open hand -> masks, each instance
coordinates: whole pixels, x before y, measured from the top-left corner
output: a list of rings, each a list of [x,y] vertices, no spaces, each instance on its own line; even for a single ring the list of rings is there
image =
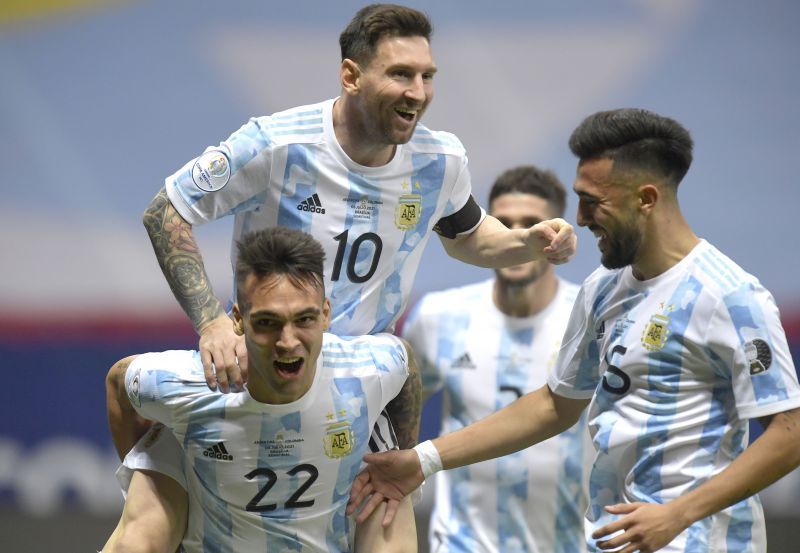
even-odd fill
[[[367,464],[366,468],[358,474],[352,485],[346,512],[350,516],[364,503],[356,518],[357,523],[364,522],[367,518],[382,501],[387,500],[387,509],[382,523],[384,527],[389,526],[397,511],[400,501],[422,484],[424,478],[417,453],[412,449],[366,454],[363,459]]]
[[[615,549],[624,546],[618,553],[652,553],[667,545],[679,534],[689,526],[689,522],[684,520],[680,513],[675,511],[669,504],[636,502],[612,505],[606,507],[606,511],[612,514],[621,515],[620,518],[598,529],[592,534],[592,538],[597,540],[597,546],[603,550]],[[602,540],[602,538],[620,532],[610,539]]]
[[[224,394],[232,390],[242,390],[247,377],[247,355],[244,337],[235,334],[233,321],[226,314],[222,314],[207,325],[200,331],[199,350],[207,384],[212,390],[218,387]]]

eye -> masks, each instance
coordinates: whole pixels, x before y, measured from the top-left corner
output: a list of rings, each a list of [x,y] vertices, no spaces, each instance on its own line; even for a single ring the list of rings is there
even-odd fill
[[[432,81],[434,77],[434,73],[424,73],[422,76],[423,80],[427,82],[428,82]]]
[[[316,320],[316,316],[312,316],[308,315],[310,316],[304,316],[297,319],[296,323],[300,326],[306,327],[312,325]]]

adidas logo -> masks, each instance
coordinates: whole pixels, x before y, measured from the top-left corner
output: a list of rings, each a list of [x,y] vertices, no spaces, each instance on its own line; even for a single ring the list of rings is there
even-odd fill
[[[305,211],[314,213],[325,214],[325,210],[322,206],[321,202],[318,195],[315,192],[314,194],[298,204],[297,209],[301,211]]]
[[[203,456],[208,457],[214,459],[225,461],[233,461],[233,456],[229,454],[223,442],[219,442],[219,443],[207,448],[203,452]]]
[[[476,367],[472,361],[470,357],[468,352],[465,353],[453,361],[451,365],[451,369],[475,369]]]

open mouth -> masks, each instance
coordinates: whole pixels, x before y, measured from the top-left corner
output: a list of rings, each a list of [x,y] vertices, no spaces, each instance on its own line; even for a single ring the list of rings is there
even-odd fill
[[[418,110],[414,110],[405,108],[395,108],[395,111],[400,117],[409,122],[412,122],[415,118]]]
[[[283,357],[285,358],[276,359],[273,363],[273,367],[280,376],[289,378],[298,374],[303,366],[303,357]]]

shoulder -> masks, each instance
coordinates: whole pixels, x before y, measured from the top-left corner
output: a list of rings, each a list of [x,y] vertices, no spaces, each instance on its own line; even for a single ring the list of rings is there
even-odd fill
[[[418,124],[406,148],[413,153],[425,153],[450,155],[460,157],[466,157],[466,151],[463,145],[456,135],[445,131],[438,131],[432,130],[421,124]]]
[[[579,288],[580,293],[585,297],[593,297],[610,293],[616,286],[619,282],[622,275],[623,269],[608,269],[602,266],[598,266],[583,282]]]
[[[461,309],[474,309],[476,302],[487,298],[491,299],[493,279],[483,281],[439,291],[429,292],[422,296],[417,305],[421,313],[430,314],[437,314],[443,312],[450,312]]]
[[[397,364],[405,365],[407,361],[407,352],[405,342],[396,336],[386,333],[358,336],[339,336],[325,332],[322,349],[323,362],[327,366],[338,368],[362,369],[376,366],[379,370],[385,370]]]
[[[137,373],[145,373],[155,375],[162,375],[169,374],[174,375],[185,381],[205,381],[202,365],[198,352],[190,350],[167,350],[169,351],[144,353],[132,360],[128,369],[128,374]]]
[[[324,128],[323,119],[325,111],[328,107],[329,101],[300,106],[274,113],[270,115],[252,118],[242,130],[246,132],[256,132],[269,138],[268,142],[277,145],[295,143],[310,143],[322,141],[324,136]]]
[[[745,293],[749,294],[758,291],[767,293],[757,278],[743,269],[726,255],[710,244],[704,241],[697,246],[697,251],[693,252],[692,262],[688,278],[694,278],[701,281],[704,293],[714,296],[720,299]]]

